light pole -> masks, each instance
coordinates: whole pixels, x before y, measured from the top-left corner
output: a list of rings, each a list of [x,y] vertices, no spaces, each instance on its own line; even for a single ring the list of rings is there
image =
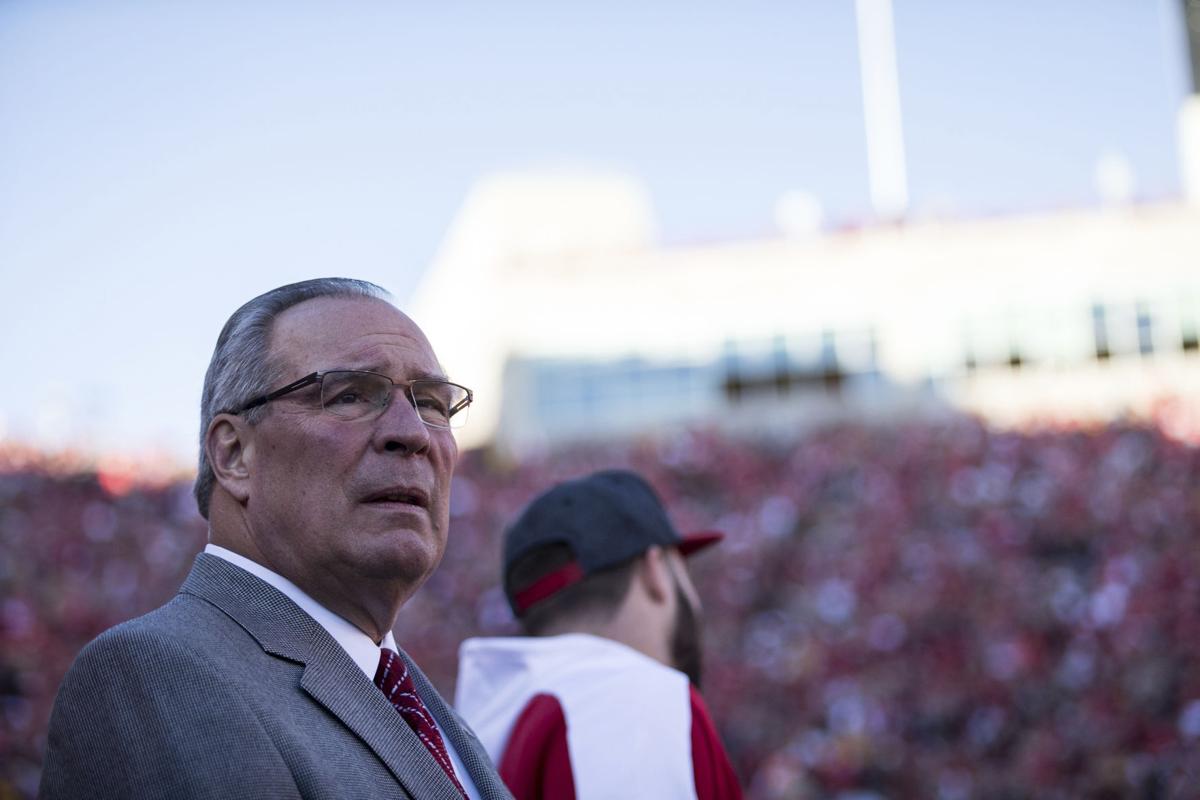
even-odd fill
[[[892,8],[891,0],[856,0],[859,54],[871,198],[877,217],[884,220],[899,220],[905,216],[909,205],[906,163]]]

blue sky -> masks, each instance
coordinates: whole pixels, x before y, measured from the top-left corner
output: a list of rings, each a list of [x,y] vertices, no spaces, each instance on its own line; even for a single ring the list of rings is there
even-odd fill
[[[0,7],[0,357],[7,390],[0,399],[0,430],[47,445],[136,450],[156,446],[191,460],[202,372],[222,322],[243,300],[276,285],[317,275],[346,274],[379,281],[404,301],[431,259],[471,184],[489,171],[564,162],[622,168],[647,182],[664,244],[770,236],[774,202],[789,189],[817,195],[833,224],[857,224],[870,218],[853,2],[536,2],[424,4],[393,2],[152,2],[7,0]],[[1178,5],[1174,0],[893,0],[913,214],[940,212],[968,216],[1094,205],[1093,166],[1104,151],[1120,152],[1133,166],[1140,198],[1167,199],[1179,194],[1174,118],[1187,83]]]

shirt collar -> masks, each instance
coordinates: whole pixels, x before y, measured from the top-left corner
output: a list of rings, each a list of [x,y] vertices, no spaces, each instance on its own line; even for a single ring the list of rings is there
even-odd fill
[[[344,618],[330,611],[289,580],[262,565],[228,549],[209,543],[203,551],[218,557],[243,569],[279,590],[316,621],[328,632],[372,681],[378,668],[381,646],[398,651],[393,633],[389,630],[379,645],[369,636]]]

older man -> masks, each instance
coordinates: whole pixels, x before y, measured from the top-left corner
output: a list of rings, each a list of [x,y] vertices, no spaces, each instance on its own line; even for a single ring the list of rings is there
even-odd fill
[[[40,795],[47,798],[407,797],[420,798],[509,797],[476,739],[394,641],[391,631],[400,608],[438,565],[446,544],[450,479],[458,453],[452,431],[465,417],[472,393],[446,379],[423,332],[372,284],[346,279],[321,279],[281,287],[251,300],[231,317],[219,337],[204,383],[197,501],[210,525],[210,541],[175,598],[160,609],[108,631],[85,648],[64,680],[54,709]]]

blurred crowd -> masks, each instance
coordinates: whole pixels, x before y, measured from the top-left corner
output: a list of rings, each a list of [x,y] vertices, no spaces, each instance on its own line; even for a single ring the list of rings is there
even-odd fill
[[[681,530],[720,529],[728,540],[692,562],[705,606],[707,654],[704,692],[750,798],[945,798],[1200,798],[1200,451],[1148,426],[1121,422],[1098,428],[1012,432],[963,419],[950,422],[836,426],[786,440],[754,441],[698,430],[651,441],[582,445],[509,462],[483,452],[466,452],[454,480],[450,541],[442,567],[402,612],[397,635],[447,697],[453,695],[457,646],[467,636],[512,633],[514,624],[497,584],[501,530],[534,494],[561,479],[602,467],[627,466],[645,473],[663,496]],[[34,794],[54,690],[77,650],[104,628],[154,607],[173,594],[206,536],[186,482],[149,488],[99,472],[67,473],[49,462],[7,459],[0,455],[0,800]]]

